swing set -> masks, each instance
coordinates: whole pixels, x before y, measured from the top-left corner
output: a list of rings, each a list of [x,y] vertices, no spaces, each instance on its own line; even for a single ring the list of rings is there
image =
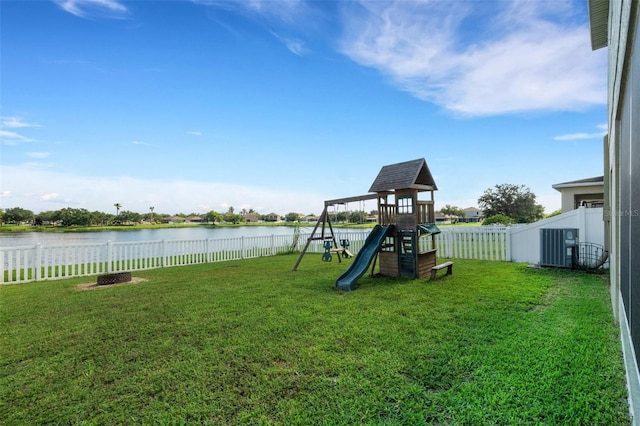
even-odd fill
[[[330,218],[329,207],[340,205],[345,205],[351,202],[363,202],[369,200],[377,199],[378,194],[367,194],[364,195],[324,201],[324,208],[295,265],[292,271],[296,271],[303,257],[312,241],[324,241],[323,246],[325,250],[323,257],[323,261],[331,261],[332,257],[332,253],[337,253],[339,262],[341,262],[341,256],[348,257],[353,255],[348,249],[349,244],[348,240],[341,240],[340,245],[338,245]]]

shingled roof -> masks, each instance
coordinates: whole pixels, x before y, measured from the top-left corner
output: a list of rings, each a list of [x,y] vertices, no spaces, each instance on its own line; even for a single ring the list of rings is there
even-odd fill
[[[371,186],[368,192],[381,192],[405,189],[430,190],[437,190],[437,187],[424,158],[383,166],[375,180]]]

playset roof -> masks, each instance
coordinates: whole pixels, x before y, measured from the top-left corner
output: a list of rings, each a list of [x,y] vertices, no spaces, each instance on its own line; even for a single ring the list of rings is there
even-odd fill
[[[437,187],[424,158],[383,166],[375,180],[371,186],[368,192],[383,192],[406,189],[415,189],[419,191],[437,190]]]

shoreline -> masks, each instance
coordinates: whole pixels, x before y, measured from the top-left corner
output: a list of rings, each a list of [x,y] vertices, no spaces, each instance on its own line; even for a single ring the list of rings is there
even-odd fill
[[[297,226],[304,228],[314,228],[315,222],[296,223],[280,222],[275,223],[263,222],[257,222],[253,223],[243,223],[239,224],[221,223],[215,223],[203,224],[199,223],[179,224],[139,224],[135,225],[91,226],[77,226],[72,227],[54,226],[14,225],[0,225],[0,234],[10,234],[30,232],[57,233],[105,232],[114,231],[118,231],[127,232],[150,229],[166,229],[193,228],[197,227],[214,229],[217,228],[227,228],[254,227],[258,226],[263,227],[289,227],[294,228]],[[365,229],[373,227],[374,223],[360,224],[341,223],[331,225],[335,228],[360,228]]]

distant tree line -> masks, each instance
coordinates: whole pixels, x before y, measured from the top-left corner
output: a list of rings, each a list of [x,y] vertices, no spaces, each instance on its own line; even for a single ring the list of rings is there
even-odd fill
[[[148,213],[139,213],[127,210],[122,210],[123,205],[115,202],[116,214],[99,211],[91,211],[81,208],[65,208],[58,210],[45,211],[36,214],[30,210],[18,207],[10,208],[4,210],[0,209],[0,224],[28,224],[39,226],[45,225],[70,227],[75,226],[104,226],[127,225],[145,223],[151,224],[193,220],[195,218],[208,223],[230,223],[235,224],[260,221],[273,221],[273,217],[269,215],[259,214],[252,209],[242,209],[238,214],[233,207],[229,207],[227,211],[223,213],[212,210],[204,214],[194,213],[187,214],[179,213],[173,215],[154,212],[155,208],[151,207]],[[353,223],[365,223],[368,215],[363,211],[336,213],[332,218],[334,222]],[[291,211],[282,218],[288,222],[295,222],[303,219],[303,215]],[[375,210],[371,214],[376,214]]]
[[[139,213],[120,209],[124,206],[115,202],[116,214],[95,211],[91,212],[85,209],[67,208],[35,214],[29,210],[18,207],[0,210],[0,223],[69,226],[102,226],[147,223],[164,223],[181,218],[185,221],[195,216],[204,222],[213,223],[223,222],[237,224],[245,222],[272,221],[272,216],[259,214],[252,209],[242,209],[238,214],[232,206],[224,213],[212,210],[204,214],[197,213],[168,215],[154,212],[154,207],[150,207],[148,213]],[[531,223],[544,217],[544,207],[536,203],[536,196],[524,185],[502,184],[486,190],[478,200],[478,204],[483,212],[484,224],[492,224]],[[375,209],[368,214],[363,211],[343,211],[330,213],[330,219],[336,223],[365,223],[370,215],[378,215]],[[444,214],[458,218],[465,216],[465,210],[448,204],[440,210]],[[284,216],[286,222],[295,222],[300,220],[305,216],[291,211]]]
[[[377,216],[377,210],[372,211],[368,214],[364,211],[359,210],[357,211],[349,211],[337,212],[331,216],[332,221],[339,223],[366,223],[368,216]]]
[[[153,221],[161,221],[166,217],[170,217],[170,215],[151,213],[142,214],[126,210],[119,211],[116,215],[99,211],[91,211],[81,208],[65,208],[58,210],[45,211],[37,214],[30,210],[18,207],[0,210],[0,223],[17,224],[31,224],[39,226],[44,225],[77,226],[101,226],[116,225],[130,223],[139,223],[146,221],[150,223]]]

